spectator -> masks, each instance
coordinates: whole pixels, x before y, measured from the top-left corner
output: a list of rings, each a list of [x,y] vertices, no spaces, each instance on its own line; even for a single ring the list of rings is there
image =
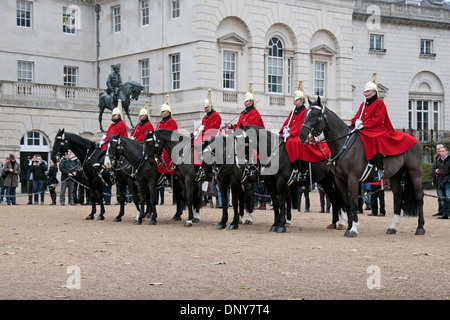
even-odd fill
[[[0,190],[3,190],[3,165],[0,161]],[[1,193],[0,201],[0,205],[3,200],[3,193]]]
[[[258,201],[258,207],[254,209],[259,210],[266,210],[266,206],[269,201],[269,203],[271,202],[271,198],[263,181],[259,181],[261,182],[256,182],[254,183],[254,187],[256,198]]]
[[[438,219],[449,219],[449,212],[450,182],[450,159],[448,155],[448,148],[444,146],[440,150],[440,157],[437,163],[435,171],[436,175],[433,180],[433,185],[437,186],[437,191],[442,208],[443,214]]]
[[[27,205],[32,205],[33,203],[33,173],[31,170],[31,169],[33,165],[33,161],[35,158],[35,156],[31,157],[32,156],[28,156],[25,164],[27,168],[27,173],[26,175],[27,183],[28,201]]]
[[[51,160],[50,161],[50,165],[47,176],[48,178],[48,185],[51,198],[52,202],[51,205],[56,205],[56,186],[57,186],[59,182],[57,179],[58,166]]]
[[[381,188],[381,181],[377,181],[379,182],[370,182],[371,188],[371,213],[367,215],[369,216],[385,216],[386,213],[385,208],[384,189]],[[379,214],[378,211],[378,201],[379,203]]]
[[[443,146],[443,144],[437,144],[436,147],[436,155],[435,159],[433,163],[432,171],[431,176],[432,174],[432,181],[435,181],[437,177],[436,170],[437,161],[439,160],[440,156],[440,150]],[[438,198],[438,212],[432,216],[442,216],[443,213],[442,208],[441,202]]]
[[[325,211],[325,204],[326,206],[326,213],[330,213],[330,209],[331,205],[328,194],[325,191],[320,183],[316,183],[319,192],[321,211],[320,209],[319,213],[324,213]]]
[[[4,201],[5,192],[6,190],[6,186],[4,184],[4,180],[6,176],[6,170],[5,172],[6,163],[10,162],[9,161],[9,157],[6,157],[5,159],[5,163],[2,167],[3,169],[1,175],[1,181],[2,179],[1,187],[1,191],[0,189],[1,194],[0,203]]]
[[[310,189],[309,185],[305,186],[299,186],[299,196],[298,211],[301,211],[302,193],[304,195],[305,199],[305,208],[304,212],[310,212],[310,200],[309,195]]]
[[[34,200],[34,204],[39,204],[39,193],[41,200],[41,205],[45,204],[44,203],[45,185],[46,178],[47,164],[44,160],[43,162],[41,155],[36,155],[33,159],[33,164],[30,170],[33,174],[33,186]]]
[[[74,205],[73,194],[74,196],[74,182],[73,178],[77,176],[77,164],[75,160],[71,160],[70,153],[66,152],[64,159],[59,163],[59,169],[61,173],[61,184],[60,199],[60,203],[63,207],[65,204],[65,197],[66,189],[68,189],[68,198],[69,204]]]
[[[10,153],[9,160],[5,165],[4,170],[6,172],[6,176],[4,179],[4,185],[6,188],[6,199],[8,205],[17,205],[16,200],[16,189],[18,186],[20,171],[20,165],[16,160],[14,154]]]

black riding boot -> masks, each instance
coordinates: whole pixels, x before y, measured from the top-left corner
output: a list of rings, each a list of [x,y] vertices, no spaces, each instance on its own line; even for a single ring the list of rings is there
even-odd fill
[[[380,181],[384,179],[384,172],[383,155],[381,154],[376,154],[374,157],[376,166],[377,168],[377,174],[375,177],[375,181]]]

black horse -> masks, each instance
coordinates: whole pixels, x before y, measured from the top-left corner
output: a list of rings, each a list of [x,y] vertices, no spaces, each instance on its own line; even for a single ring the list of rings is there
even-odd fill
[[[85,176],[92,205],[92,211],[86,219],[89,220],[93,220],[97,210],[96,208],[96,204],[100,204],[100,212],[98,220],[104,220],[104,216],[105,210],[103,200],[103,189],[104,185],[112,185],[111,174],[100,164],[106,152],[100,150],[94,142],[72,133],[65,133],[64,129],[60,129],[56,135],[52,151],[51,158],[54,163],[57,163],[57,157],[63,156],[67,151],[71,150],[80,161],[82,165],[82,171]]]
[[[157,212],[155,203],[158,177],[154,151],[154,147],[153,132],[146,134],[145,143],[117,135],[112,135],[108,141],[105,159],[105,167],[110,168],[113,162],[123,156],[129,161],[133,168],[133,176],[138,183],[140,211],[136,217],[135,224],[142,224],[143,219],[147,213],[152,212],[152,216],[149,225],[156,225]],[[147,212],[143,211],[147,203]]]
[[[282,233],[286,231],[286,217],[289,218],[290,210],[289,205],[293,198],[298,199],[298,195],[290,189],[298,186],[298,182],[288,186],[288,181],[290,177],[293,167],[289,160],[284,141],[277,135],[269,131],[257,126],[243,126],[245,133],[244,138],[248,138],[249,147],[247,152],[255,148],[258,150],[259,160],[261,164],[261,169],[260,174],[272,198],[274,213],[274,222],[269,231]],[[336,191],[333,186],[333,175],[330,168],[325,160],[311,164],[311,170],[310,177],[312,178],[311,183],[320,182],[328,195],[333,208],[333,219],[332,224],[334,227],[339,219],[340,206]]]
[[[122,103],[122,107],[128,117],[132,128],[134,128],[130,115],[129,107],[132,100],[138,100],[140,94],[143,90],[144,87],[139,83],[135,81],[129,81],[124,84],[119,89],[117,100],[121,99]],[[104,132],[102,125],[102,116],[105,109],[113,110],[117,105],[113,104],[112,97],[105,92],[104,92],[99,95],[99,105],[98,103],[99,111],[99,118],[98,116],[101,131]]]
[[[155,152],[158,157],[162,154],[163,148],[167,151],[173,162],[177,179],[174,179],[174,190],[177,203],[177,211],[173,219],[179,221],[183,209],[186,203],[189,214],[184,226],[191,227],[194,222],[199,222],[201,201],[201,181],[195,181],[196,172],[198,171],[198,167],[194,165],[194,154],[193,145],[190,138],[172,130],[161,129],[154,131],[155,143]],[[176,191],[178,185],[180,190]],[[193,209],[195,207],[195,216]]]
[[[329,161],[333,164],[335,180],[348,214],[349,224],[345,236],[356,237],[358,233],[357,199],[360,180],[368,164],[361,139],[357,131],[350,128],[333,112],[321,105],[320,97],[314,102],[309,101],[310,106],[299,135],[301,142],[307,144],[315,136],[323,132],[331,152]],[[422,236],[425,232],[424,227],[422,176],[422,147],[417,143],[401,155],[389,156],[384,159],[385,177],[389,179],[394,199],[394,218],[387,232],[391,234],[395,233],[398,225],[402,208],[412,216],[418,216],[418,226],[415,234]],[[365,181],[374,181],[374,173],[371,173]]]
[[[56,163],[57,156],[60,156],[70,149],[77,157],[80,161],[85,160],[82,166],[85,179],[83,179],[84,183],[89,187],[87,191],[91,195],[96,195],[95,199],[92,203],[93,207],[91,214],[86,219],[91,221],[96,213],[96,203],[100,205],[101,212],[97,219],[104,220],[103,189],[104,185],[112,185],[115,181],[119,194],[119,198],[120,210],[118,216],[115,217],[114,222],[120,222],[125,212],[126,192],[127,185],[133,197],[133,201],[138,211],[139,210],[138,201],[138,192],[132,176],[133,168],[127,161],[122,159],[113,166],[112,170],[108,170],[102,165],[104,161],[105,151],[100,151],[95,143],[89,140],[72,133],[65,133],[63,128],[57,134],[52,154],[52,160]]]
[[[248,218],[244,224],[252,224],[252,220],[254,205],[254,183],[240,183],[244,171],[236,165],[235,158],[235,134],[228,136],[217,136],[204,140],[199,146],[201,150],[197,150],[197,155],[201,154],[201,161],[205,176],[202,180],[211,181],[214,174],[220,190],[222,199],[222,217],[218,225],[217,229],[226,229],[228,218],[228,208],[227,191],[229,185],[231,189],[232,199],[232,203],[234,214],[233,219],[230,225],[230,230],[237,229],[243,218],[245,209],[248,211]]]

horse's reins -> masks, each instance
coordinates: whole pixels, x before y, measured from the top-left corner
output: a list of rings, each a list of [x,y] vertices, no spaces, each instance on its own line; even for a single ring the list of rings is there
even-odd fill
[[[302,125],[310,131],[309,137],[313,139],[314,143],[318,149],[327,159],[329,164],[333,162],[344,153],[347,149],[350,142],[350,138],[358,131],[355,129],[351,130],[348,134],[334,139],[329,140],[324,142],[329,142],[336,141],[341,139],[346,138],[344,144],[335,157],[331,157],[331,153],[329,158],[318,145],[319,144],[316,140],[314,134],[315,128],[324,120],[328,127],[327,117],[325,113],[325,106],[320,106],[314,105],[309,107],[319,110],[321,113],[320,115],[312,126],[312,128],[304,123]]]

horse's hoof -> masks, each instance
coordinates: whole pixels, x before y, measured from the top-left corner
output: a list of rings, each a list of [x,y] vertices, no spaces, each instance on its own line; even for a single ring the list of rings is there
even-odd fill
[[[121,222],[122,221],[121,218],[116,218],[112,221],[115,222]]]
[[[175,215],[172,219],[174,221],[181,221],[182,220],[180,216]]]
[[[135,220],[134,223],[136,225],[141,225],[142,224],[142,220]]]
[[[195,218],[191,221],[194,223],[196,223],[200,222],[200,219],[199,218]]]
[[[278,227],[277,229],[277,233],[285,233],[286,231],[286,227]]]
[[[87,216],[85,219],[88,220],[93,220],[94,218],[94,216],[92,215]]]
[[[184,227],[192,227],[193,224],[192,221],[186,221],[184,225]]]
[[[346,231],[345,236],[347,237],[351,237],[351,238],[353,237],[357,237],[358,233],[357,233],[353,231]]]
[[[218,230],[222,230],[226,228],[226,224],[219,223],[217,227]]]
[[[246,220],[244,224],[247,225],[251,225],[254,223],[250,220]]]
[[[417,229],[415,235],[424,235],[425,234],[425,230],[423,229]]]
[[[328,225],[327,225],[326,229],[338,229],[335,227],[337,226],[331,223]]]
[[[101,221],[105,220],[104,216],[98,216],[97,221]]]
[[[237,230],[238,228],[238,224],[231,224],[229,229],[232,230]]]
[[[396,229],[388,228],[388,231],[387,229],[386,234],[396,234],[397,230]]]
[[[157,221],[155,220],[150,220],[149,225],[156,225],[157,223]]]
[[[342,224],[339,224],[337,228],[337,230],[345,230],[346,228],[346,226]]]

